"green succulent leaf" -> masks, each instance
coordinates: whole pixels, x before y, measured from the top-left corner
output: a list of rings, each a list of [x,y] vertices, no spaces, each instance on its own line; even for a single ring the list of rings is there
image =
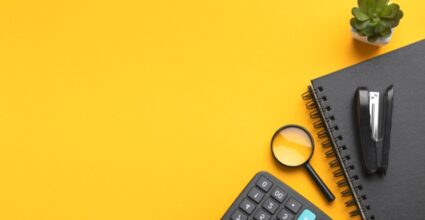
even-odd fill
[[[379,22],[374,28],[374,32],[376,33],[380,33],[384,31],[384,30],[388,28],[381,22]]]
[[[372,26],[367,26],[360,30],[362,33],[364,33],[364,35],[368,36],[372,36],[374,33],[374,27]]]
[[[386,27],[391,28],[394,26],[395,22],[394,20],[386,19],[382,19],[381,18],[380,23]]]
[[[366,36],[364,33],[360,32],[358,32],[359,35],[363,37]]]
[[[374,42],[378,39],[378,35],[371,35],[373,36],[368,36],[367,40],[370,42]]]
[[[394,21],[394,24],[392,26],[392,28],[394,28],[398,26],[399,24],[399,20]]]
[[[377,0],[365,0],[365,4],[367,8],[367,9],[372,8],[376,8],[376,3],[375,5],[376,1]]]
[[[376,5],[377,9],[381,9],[387,5],[389,1],[390,0],[376,0]]]
[[[400,20],[404,15],[403,11],[399,10],[397,13],[396,17],[395,18],[396,20]]]
[[[391,4],[385,7],[384,8],[380,13],[380,16],[384,18],[395,18],[397,15],[399,11],[399,6],[396,4]]]
[[[369,25],[374,26],[378,25],[380,22],[380,18],[376,17],[374,18],[373,18],[369,24]]]
[[[358,0],[358,4],[359,8],[363,10],[363,11],[367,11],[366,1],[365,3],[366,0]]]
[[[367,13],[369,16],[374,17],[378,16],[378,14],[376,12],[376,8],[368,8]]]
[[[356,20],[357,22],[356,17],[355,19],[354,17],[350,19],[350,24],[352,28],[357,29],[355,26]]]
[[[363,12],[360,8],[353,8],[352,11],[352,13],[356,18],[357,19],[360,21],[365,21],[370,19],[370,18],[367,13]]]
[[[367,12],[369,8],[374,8],[375,6],[375,0],[358,0],[358,4],[359,8],[363,10],[365,12]]]
[[[396,27],[399,23],[400,20],[404,15],[400,8],[398,4],[389,3],[389,0],[358,0],[358,7],[353,8],[352,11],[353,16],[350,21],[351,26],[358,34],[362,36],[366,36],[370,42],[374,42],[379,38],[385,38],[390,36],[392,32],[392,28]]]
[[[391,29],[390,28],[386,28],[381,31],[379,31],[380,36],[386,38],[390,36],[391,34]]]
[[[364,21],[360,21],[354,18],[353,18],[351,22],[352,27],[356,29],[356,30],[360,30],[364,29],[368,25],[370,21],[368,20]]]

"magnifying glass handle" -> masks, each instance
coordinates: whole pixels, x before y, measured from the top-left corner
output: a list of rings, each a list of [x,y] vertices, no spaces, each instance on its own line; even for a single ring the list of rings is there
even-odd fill
[[[313,168],[308,162],[307,164],[306,162],[305,167],[310,175],[314,181],[319,187],[319,188],[322,193],[330,203],[332,201],[336,198],[335,197],[325,184],[318,175]]]

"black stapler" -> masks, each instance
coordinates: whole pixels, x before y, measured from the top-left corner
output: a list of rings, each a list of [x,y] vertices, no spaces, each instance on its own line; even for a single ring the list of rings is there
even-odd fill
[[[380,92],[370,91],[365,87],[359,87],[356,92],[356,105],[359,134],[360,134],[360,140],[364,166],[366,173],[371,174],[379,173],[385,175],[388,167],[389,158],[390,142],[391,127],[393,103],[393,94],[394,96],[393,84],[387,88],[382,100],[383,104],[381,106]]]

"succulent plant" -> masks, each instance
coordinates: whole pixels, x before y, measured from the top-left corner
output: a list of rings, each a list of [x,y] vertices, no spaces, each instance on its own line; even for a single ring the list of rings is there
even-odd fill
[[[361,36],[366,36],[369,42],[375,42],[379,37],[385,38],[390,36],[393,28],[397,26],[400,20],[403,16],[403,13],[400,9],[399,5],[394,3],[389,3],[389,0],[358,0],[358,7],[354,7],[352,10],[353,18],[351,18],[350,23],[353,29]]]

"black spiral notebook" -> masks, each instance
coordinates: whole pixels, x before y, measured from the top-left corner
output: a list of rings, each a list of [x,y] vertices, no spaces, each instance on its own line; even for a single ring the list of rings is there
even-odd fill
[[[322,146],[329,149],[326,153],[326,157],[336,157],[330,163],[331,167],[335,167],[334,174],[337,178],[337,185],[343,187],[341,191],[343,196],[351,195],[354,199],[346,202],[346,206],[356,206],[357,210],[350,213],[351,216],[360,215],[362,219],[373,220],[406,219],[425,219],[425,39],[418,42],[353,66],[313,80],[308,92],[303,95],[304,99],[308,100],[306,107],[312,110],[310,116],[318,119],[314,124],[315,128],[322,129],[318,133],[319,137],[324,138]],[[389,165],[386,176],[374,175],[367,175],[364,171],[361,157],[359,135],[357,130],[355,104],[354,98],[356,89],[360,86],[366,86],[371,90],[383,92],[390,84],[394,85],[394,98]]]

